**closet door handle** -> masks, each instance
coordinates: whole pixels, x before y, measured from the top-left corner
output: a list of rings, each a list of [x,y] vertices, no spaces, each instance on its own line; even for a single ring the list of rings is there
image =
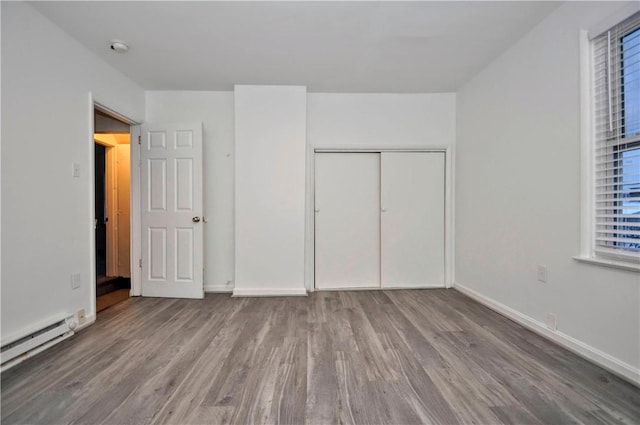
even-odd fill
[[[381,212],[384,212],[382,213],[387,212],[387,209],[385,208],[381,208]]]

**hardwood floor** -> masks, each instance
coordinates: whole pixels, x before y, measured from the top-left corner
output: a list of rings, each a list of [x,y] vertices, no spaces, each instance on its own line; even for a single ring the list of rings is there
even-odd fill
[[[502,423],[533,424],[640,424],[640,389],[528,331],[453,290],[317,292],[305,298],[232,298],[223,294],[208,294],[204,300],[182,300],[131,298],[100,313],[97,323],[70,339],[2,374],[2,424],[220,424],[225,423],[350,424],[498,424]]]

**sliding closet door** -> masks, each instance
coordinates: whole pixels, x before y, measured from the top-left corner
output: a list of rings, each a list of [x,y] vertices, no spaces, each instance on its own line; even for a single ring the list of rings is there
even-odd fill
[[[371,288],[380,287],[380,153],[316,153],[315,159],[315,285],[317,289]]]
[[[383,152],[381,159],[381,253],[382,260],[381,269],[382,287],[444,287],[444,164],[444,153],[418,152]]]

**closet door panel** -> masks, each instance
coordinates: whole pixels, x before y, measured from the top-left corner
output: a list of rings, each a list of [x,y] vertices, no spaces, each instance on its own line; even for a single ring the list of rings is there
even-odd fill
[[[317,153],[315,159],[315,285],[319,289],[373,288],[380,287],[380,153]]]
[[[381,159],[381,277],[382,287],[404,287],[409,288],[444,287],[444,197],[445,193],[444,170],[444,153],[418,152],[383,152]]]

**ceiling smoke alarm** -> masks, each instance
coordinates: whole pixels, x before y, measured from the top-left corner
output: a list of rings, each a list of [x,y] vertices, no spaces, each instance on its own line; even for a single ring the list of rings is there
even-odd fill
[[[129,50],[129,46],[124,42],[119,40],[112,40],[110,45],[110,49],[118,53],[124,53],[128,51]]]

